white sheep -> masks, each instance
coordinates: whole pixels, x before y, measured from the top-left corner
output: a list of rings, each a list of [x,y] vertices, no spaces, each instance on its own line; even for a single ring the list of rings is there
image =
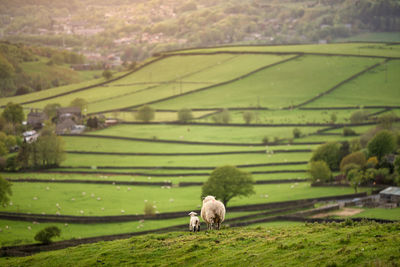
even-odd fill
[[[206,196],[203,201],[203,205],[201,211],[201,215],[202,219],[206,222],[208,231],[209,230],[214,228],[214,227],[219,230],[222,222],[224,221],[226,211],[223,203],[215,199],[215,197],[211,196]]]
[[[200,231],[200,221],[198,217],[196,212],[191,212],[188,214],[190,217],[189,230],[193,232]]]

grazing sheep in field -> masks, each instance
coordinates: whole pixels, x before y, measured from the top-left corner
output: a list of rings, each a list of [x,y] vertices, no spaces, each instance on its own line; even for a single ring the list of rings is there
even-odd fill
[[[202,219],[206,222],[207,226],[208,231],[209,230],[214,228],[219,230],[222,222],[224,221],[226,210],[225,212],[225,207],[223,203],[215,199],[215,197],[211,196],[206,196],[203,201],[203,205],[201,211],[201,215]]]
[[[200,222],[198,217],[196,215],[198,214],[195,212],[191,212],[187,215],[192,216],[190,217],[189,230],[193,232],[200,231]]]

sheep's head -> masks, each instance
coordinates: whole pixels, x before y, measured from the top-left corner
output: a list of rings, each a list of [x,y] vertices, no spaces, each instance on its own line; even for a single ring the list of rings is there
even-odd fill
[[[191,212],[187,215],[192,216],[196,216],[198,214],[195,212]]]
[[[203,204],[209,201],[215,200],[215,197],[213,196],[208,196],[203,199]]]

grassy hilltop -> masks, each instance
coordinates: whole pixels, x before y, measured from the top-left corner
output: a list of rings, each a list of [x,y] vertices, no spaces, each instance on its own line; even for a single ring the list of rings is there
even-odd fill
[[[393,266],[400,264],[399,237],[400,224],[381,225],[373,223],[358,223],[354,225],[338,224],[313,224],[309,225],[299,224],[273,223],[250,228],[224,229],[220,231],[202,232],[195,234],[176,232],[165,234],[154,234],[117,241],[96,243],[57,251],[40,253],[36,255],[22,258],[6,258],[0,259],[0,264],[11,266],[140,266],[190,266],[197,265],[242,266],[246,265],[253,266]]]

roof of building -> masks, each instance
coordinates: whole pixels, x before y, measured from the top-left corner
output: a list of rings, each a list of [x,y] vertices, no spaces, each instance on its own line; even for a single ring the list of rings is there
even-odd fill
[[[61,134],[71,130],[75,127],[76,123],[72,120],[68,118],[62,122],[56,125],[56,132],[57,134]]]
[[[60,108],[57,110],[58,114],[63,114],[67,113],[74,114],[81,114],[81,109],[78,107],[62,107],[64,108]]]
[[[385,189],[379,192],[381,193],[379,194],[392,195],[400,196],[400,187],[389,187]]]

